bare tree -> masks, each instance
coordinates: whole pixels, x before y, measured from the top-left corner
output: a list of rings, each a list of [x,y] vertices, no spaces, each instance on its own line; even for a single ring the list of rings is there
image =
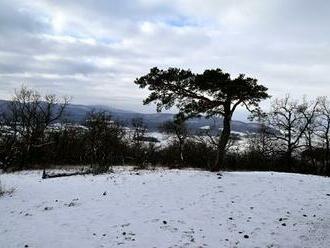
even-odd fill
[[[317,110],[318,102],[310,103],[305,100],[301,103],[297,101],[290,99],[289,94],[285,98],[281,99],[276,99],[273,103],[270,111],[267,115],[267,125],[271,131],[269,133],[276,142],[277,147],[279,152],[283,152],[287,161],[288,165],[291,165],[292,161],[293,154],[301,147],[305,146],[305,144],[301,144],[302,138],[308,128],[313,120],[315,116]]]
[[[176,119],[172,121],[168,121],[163,124],[160,128],[162,131],[168,134],[173,134],[178,142],[180,155],[180,159],[183,164],[184,161],[184,157],[183,153],[184,147],[185,142],[189,135],[189,131],[187,126],[185,123],[184,119],[178,118],[176,118]]]
[[[144,122],[143,118],[138,117],[131,119],[131,124],[133,127],[133,142],[135,143],[139,143],[143,141],[143,138],[146,132],[147,128]]]
[[[144,143],[145,138],[145,134],[147,130],[147,127],[143,119],[143,118],[138,117],[131,119],[131,124],[133,128],[133,133],[131,141],[131,147],[134,159],[134,161],[140,168],[145,167],[148,154],[146,147],[144,146],[145,142]]]
[[[272,131],[266,124],[264,119],[260,118],[258,121],[260,124],[260,128],[259,126],[258,132],[248,135],[248,146],[250,151],[253,152],[260,154],[263,158],[263,159],[270,158],[273,156],[274,152],[274,148],[275,144],[273,139],[272,138]]]
[[[317,119],[317,124],[316,133],[315,131],[316,136],[320,138],[323,146],[324,152],[324,171],[330,175],[330,122],[330,104],[329,100],[325,97],[323,97],[319,99],[319,115]]]
[[[69,102],[69,97],[58,98],[56,95],[49,95],[41,96],[39,92],[33,90],[22,86],[20,90],[16,91],[12,99],[8,104],[3,117],[3,124],[10,129],[11,134],[10,137],[13,144],[11,153],[16,153],[12,151],[19,149],[21,153],[21,161],[23,168],[31,159],[31,150],[34,148],[40,148],[47,145],[45,131],[49,126],[51,124],[60,120]]]
[[[306,122],[309,122],[309,124],[306,128],[303,136],[305,140],[305,143],[306,151],[312,155],[313,151],[317,145],[317,131],[319,124],[317,120],[318,120],[320,113],[319,115],[320,110],[319,109],[321,101],[322,100],[318,98],[314,103],[312,102],[309,103],[309,107],[302,113],[304,117]],[[314,156],[310,156],[310,160],[314,168],[316,167],[316,160]],[[310,107],[313,106],[315,107]]]

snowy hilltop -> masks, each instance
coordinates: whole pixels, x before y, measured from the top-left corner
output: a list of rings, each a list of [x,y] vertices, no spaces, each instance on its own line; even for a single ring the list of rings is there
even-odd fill
[[[225,172],[222,177],[210,172],[191,170],[171,170],[135,171],[117,168],[115,173],[95,176],[88,175],[41,180],[41,171],[29,171],[2,175],[2,185],[16,189],[13,194],[6,194],[0,198],[0,247],[12,248],[21,247],[81,247],[215,247],[330,247],[330,218],[329,214],[330,204],[330,179],[324,177],[305,175],[267,172]]]

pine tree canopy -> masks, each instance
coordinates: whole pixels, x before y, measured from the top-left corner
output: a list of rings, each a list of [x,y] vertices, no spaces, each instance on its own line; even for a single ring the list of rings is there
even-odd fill
[[[146,88],[151,92],[148,97],[144,100],[144,104],[155,103],[159,112],[163,109],[169,109],[175,105],[179,110],[179,114],[184,115],[187,117],[197,116],[204,114],[207,116],[219,115],[223,116],[228,115],[232,115],[236,108],[240,105],[245,106],[249,111],[253,111],[258,108],[260,101],[269,97],[266,86],[258,84],[257,79],[251,78],[241,74],[236,78],[232,79],[229,73],[225,73],[220,69],[212,69],[206,70],[201,74],[192,73],[191,71],[177,68],[170,68],[163,70],[153,67],[148,74],[136,79],[135,82],[141,88]]]

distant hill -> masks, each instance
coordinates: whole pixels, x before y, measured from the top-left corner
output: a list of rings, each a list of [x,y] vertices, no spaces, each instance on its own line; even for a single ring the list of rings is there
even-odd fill
[[[166,121],[172,120],[175,114],[163,113],[139,113],[131,111],[114,108],[108,106],[100,105],[83,105],[71,104],[67,107],[64,119],[65,119],[71,122],[75,122],[75,123],[84,121],[86,114],[93,110],[98,111],[104,111],[112,115],[115,120],[122,122],[125,126],[130,126],[131,120],[134,118],[143,118],[147,126],[150,131],[155,131],[160,125]],[[218,128],[222,127],[222,118],[207,119],[203,117],[201,118],[194,118],[187,121],[188,127],[195,131],[199,130],[204,127],[209,126],[214,126],[214,125]],[[248,123],[234,120],[232,123],[232,131],[241,132],[257,132],[260,124],[254,123]],[[0,110],[5,111],[8,101],[0,100]]]

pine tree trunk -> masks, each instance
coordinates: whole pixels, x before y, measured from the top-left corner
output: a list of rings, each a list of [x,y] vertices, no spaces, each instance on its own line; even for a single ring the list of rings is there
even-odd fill
[[[217,155],[216,156],[216,160],[212,168],[211,167],[211,171],[220,171],[223,165],[226,152],[226,147],[230,137],[231,127],[231,115],[225,115],[223,121],[223,130],[222,130],[218,145]]]

